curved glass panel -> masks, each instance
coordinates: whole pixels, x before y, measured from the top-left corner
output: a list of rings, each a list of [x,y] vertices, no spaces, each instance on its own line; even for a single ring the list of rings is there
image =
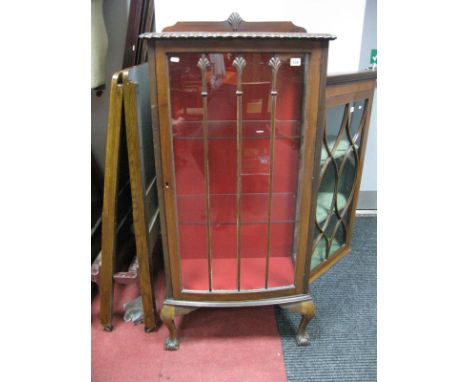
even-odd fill
[[[182,266],[182,285],[185,291],[225,291],[263,289],[294,285],[295,263],[293,254],[302,128],[302,103],[304,80],[305,55],[262,53],[192,53],[179,53],[168,56],[169,67],[173,149],[176,187],[179,254]],[[296,58],[293,66],[290,58]]]

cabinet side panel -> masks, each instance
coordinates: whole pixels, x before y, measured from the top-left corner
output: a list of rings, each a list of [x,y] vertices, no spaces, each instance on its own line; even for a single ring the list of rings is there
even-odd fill
[[[322,90],[323,84],[326,80],[327,42],[323,42],[320,47],[315,48],[311,51],[306,80],[306,93],[304,107],[304,122],[303,131],[304,137],[302,151],[302,163],[300,176],[301,188],[300,201],[299,228],[297,234],[297,243],[296,278],[297,282],[296,286],[298,291],[307,292],[307,284],[305,278],[307,273],[305,267],[309,260],[310,256],[308,250],[308,246],[311,218],[311,211],[314,211],[312,180],[311,177],[316,166],[315,157],[316,157],[315,148],[317,131],[321,109],[320,101],[322,96]]]
[[[161,145],[159,111],[159,107],[157,87],[157,60],[156,58],[154,42],[148,42],[149,47],[148,54],[148,60],[150,73],[151,87],[151,106],[153,130],[153,135],[154,151],[156,171],[156,180],[158,195],[161,232],[165,269],[166,295],[169,297],[173,296],[172,292],[173,290],[172,279],[170,270],[175,266],[175,264],[171,264],[169,252],[168,235],[169,229],[168,231],[166,216],[166,205],[164,195],[164,186],[161,153]]]
[[[320,171],[316,180],[319,182],[317,190],[317,207],[315,217],[315,233],[313,237],[311,252],[312,258],[310,269],[309,283],[314,281],[329,269],[350,251],[353,227],[362,173],[375,81],[360,73],[336,78],[326,89],[326,119],[317,143],[320,167]]]

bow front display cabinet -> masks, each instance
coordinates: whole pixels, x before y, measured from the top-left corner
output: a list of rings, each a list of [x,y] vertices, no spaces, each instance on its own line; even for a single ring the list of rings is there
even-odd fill
[[[343,96],[333,98],[337,108],[342,107],[338,130],[325,128],[328,43],[336,37],[326,34],[311,34],[289,22],[245,22],[235,13],[226,22],[178,23],[160,33],[148,33],[141,36],[148,43],[152,94],[153,130],[167,291],[160,316],[170,332],[165,349],[174,350],[180,346],[173,318],[201,307],[239,307],[277,304],[302,315],[296,338],[299,346],[309,342],[305,328],[316,311],[308,290],[309,281],[325,269],[337,251],[349,250],[347,231],[353,211],[361,160],[358,143],[352,135],[350,110],[354,103]],[[360,106],[361,116],[368,112],[366,99]],[[358,122],[356,131],[362,135],[364,123]],[[351,174],[343,180],[343,172]],[[372,88],[366,96],[370,99]]]

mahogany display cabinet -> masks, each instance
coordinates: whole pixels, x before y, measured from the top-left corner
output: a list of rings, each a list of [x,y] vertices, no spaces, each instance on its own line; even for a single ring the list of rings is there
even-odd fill
[[[356,185],[350,193],[341,190],[359,181],[359,142],[354,141],[351,114],[351,102],[345,97],[334,98],[333,103],[345,102],[337,133],[325,127],[328,44],[336,37],[326,34],[311,34],[289,22],[247,23],[234,13],[227,21],[216,23],[179,23],[159,33],[147,33],[140,36],[148,43],[152,94],[153,132],[167,293],[161,312],[161,318],[169,330],[165,349],[176,350],[179,345],[174,318],[200,307],[234,307],[278,305],[302,315],[296,338],[298,346],[310,343],[305,328],[316,311],[308,291],[309,281],[325,271],[328,264],[336,260],[336,251],[350,248],[345,226],[350,224],[355,206]],[[364,115],[369,111],[366,100],[359,112]],[[364,132],[361,122],[356,132]],[[343,178],[343,173],[355,173]]]

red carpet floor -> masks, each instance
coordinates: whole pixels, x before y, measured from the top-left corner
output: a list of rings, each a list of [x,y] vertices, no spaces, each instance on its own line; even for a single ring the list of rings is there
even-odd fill
[[[280,339],[276,325],[273,307],[221,309],[200,309],[178,319],[176,323],[179,329],[180,349],[174,352],[164,351],[164,341],[167,335],[167,329],[163,326],[157,332],[145,333],[142,326],[123,322],[123,311],[122,304],[129,301],[138,295],[138,288],[134,285],[123,286],[117,284],[114,301],[114,331],[110,333],[104,332],[99,322],[99,295],[92,302],[92,382],[142,382],[163,381],[182,382],[186,381],[247,382],[252,381],[287,382]],[[157,287],[158,295],[157,302],[160,309],[163,293],[162,278],[158,278]]]

